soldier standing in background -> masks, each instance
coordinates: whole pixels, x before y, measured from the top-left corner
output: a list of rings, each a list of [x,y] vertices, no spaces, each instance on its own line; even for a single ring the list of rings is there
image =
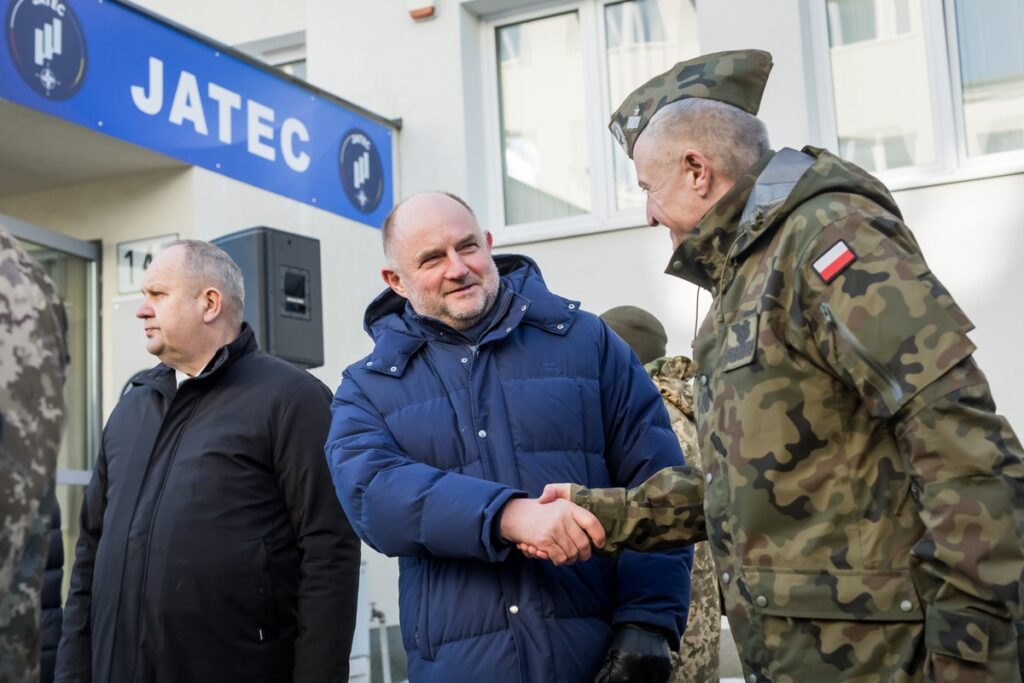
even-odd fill
[[[0,225],[0,681],[7,683],[33,683],[39,679],[40,636],[40,594],[48,544],[49,513],[42,508],[43,499],[52,485],[59,449],[64,405],[63,386],[67,359],[65,342],[66,322],[63,306],[55,287],[41,266],[19,247],[13,237]]]
[[[658,388],[688,465],[702,476],[693,411],[692,389],[693,362],[684,356],[666,357],[667,335],[661,322],[646,310],[633,306],[618,306],[600,315],[601,319],[633,349]],[[694,545],[694,557],[690,577],[691,593],[687,624],[678,651],[673,653],[672,683],[711,683],[719,680],[719,662],[721,619],[719,590],[709,546],[705,541]]]
[[[549,487],[548,496],[566,496],[595,513],[608,531],[607,547],[649,548],[709,539],[747,681],[763,681],[1021,681],[1021,627],[1024,579],[1024,466],[1020,442],[996,409],[985,377],[972,359],[971,323],[928,267],[887,188],[863,170],[820,149],[770,151],[765,126],[756,116],[772,56],[752,50],[712,54],[679,64],[632,92],[612,118],[610,129],[635,162],[640,185],[647,193],[647,222],[668,227],[675,250],[667,272],[710,290],[715,299],[693,345],[698,366],[695,403],[705,478],[686,468],[666,469],[635,489],[571,490],[566,486]]]

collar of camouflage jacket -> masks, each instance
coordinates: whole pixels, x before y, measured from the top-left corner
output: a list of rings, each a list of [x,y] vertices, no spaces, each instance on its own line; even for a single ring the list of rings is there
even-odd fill
[[[715,287],[720,278],[729,253],[739,233],[739,223],[748,199],[761,172],[773,157],[775,152],[771,152],[757,161],[718,201],[704,216],[674,252],[665,273],[685,279],[703,288],[716,292]]]
[[[882,183],[862,169],[822,149],[806,146],[800,152],[786,147],[777,153],[772,152],[759,159],[707,213],[674,253],[666,272],[688,280],[716,295],[730,262],[737,263],[740,257],[783,221],[798,205],[821,193],[848,193],[866,197],[897,217],[902,216],[889,192]]]

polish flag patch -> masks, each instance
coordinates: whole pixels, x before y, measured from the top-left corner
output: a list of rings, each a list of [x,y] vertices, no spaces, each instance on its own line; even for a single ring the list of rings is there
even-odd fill
[[[826,284],[830,282],[856,260],[856,255],[843,240],[839,240],[813,263],[813,267],[818,274]]]

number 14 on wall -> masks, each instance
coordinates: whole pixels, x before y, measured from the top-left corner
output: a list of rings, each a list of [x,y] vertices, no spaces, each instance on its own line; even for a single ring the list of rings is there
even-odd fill
[[[117,255],[118,289],[119,294],[134,294],[139,293],[145,271],[150,264],[154,256],[167,244],[178,239],[178,234],[173,234],[120,243],[117,244]]]

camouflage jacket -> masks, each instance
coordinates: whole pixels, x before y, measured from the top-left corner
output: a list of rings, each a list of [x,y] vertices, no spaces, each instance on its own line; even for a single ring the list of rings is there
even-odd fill
[[[691,595],[687,623],[678,651],[673,653],[674,664],[670,683],[713,683],[719,680],[720,625],[721,619],[719,593],[713,560],[707,542],[701,542],[694,547],[694,558],[690,576]],[[697,441],[697,431],[693,414],[692,381],[694,375],[692,360],[682,356],[659,358],[645,366],[660,393],[681,447],[694,470],[700,471]]]
[[[1021,681],[1015,621],[1021,620],[1024,569],[1024,468],[1020,443],[1005,420],[996,414],[985,377],[973,362],[969,321],[929,269],[890,195],[876,179],[827,152],[807,147],[802,153],[787,149],[761,160],[708,212],[674,254],[668,271],[711,290],[716,299],[694,342],[698,373],[695,400],[704,478],[685,468],[662,471],[636,490],[574,490],[574,500],[596,512],[608,528],[611,543],[643,548],[710,538],[730,621],[748,681]]]
[[[39,650],[40,593],[47,550],[48,515],[40,508],[54,474],[60,441],[64,400],[63,383],[66,360],[64,311],[57,292],[40,265],[29,257],[0,225],[0,681],[18,683],[39,680]]]

